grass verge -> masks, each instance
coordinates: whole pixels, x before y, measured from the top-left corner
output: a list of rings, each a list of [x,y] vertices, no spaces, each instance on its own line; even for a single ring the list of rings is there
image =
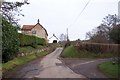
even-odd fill
[[[21,47],[19,48],[20,52],[27,53],[28,53],[35,50],[43,48],[44,46],[39,45],[38,44],[36,48],[34,48],[30,46]]]
[[[104,53],[102,54],[98,53],[94,53],[86,51],[78,50],[73,46],[68,46],[70,47],[66,47],[61,55],[61,57],[66,58],[108,58],[113,57],[113,54],[109,53]]]
[[[7,63],[2,64],[2,72],[5,73],[5,72],[10,70],[14,70],[15,67],[22,65],[36,58],[45,56],[46,55],[50,52],[46,51],[43,51],[45,52],[39,52],[41,53],[26,55],[28,56],[19,57],[7,62]]]
[[[70,47],[66,47],[61,55],[61,57],[66,58],[76,58],[80,55],[79,54],[75,49],[73,46],[68,46]]]
[[[120,64],[115,64],[114,66],[110,60],[109,62],[105,62],[99,65],[98,67],[104,74],[110,78],[118,78],[119,77],[118,73],[120,72]]]

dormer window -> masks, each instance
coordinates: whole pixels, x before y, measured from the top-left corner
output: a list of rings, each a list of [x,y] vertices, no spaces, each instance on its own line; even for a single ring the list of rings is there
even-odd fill
[[[32,31],[32,34],[36,34],[36,31]]]

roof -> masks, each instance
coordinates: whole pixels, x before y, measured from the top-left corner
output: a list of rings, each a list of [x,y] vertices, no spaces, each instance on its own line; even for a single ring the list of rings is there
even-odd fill
[[[38,23],[35,25],[23,25],[22,29],[20,30],[28,31],[32,30],[37,24],[39,24],[45,31],[48,37],[48,35],[47,30],[39,23]]]
[[[22,30],[29,30],[33,29],[35,25],[23,25]]]

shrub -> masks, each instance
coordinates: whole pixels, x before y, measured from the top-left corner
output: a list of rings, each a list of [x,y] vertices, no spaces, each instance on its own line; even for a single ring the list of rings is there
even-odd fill
[[[19,33],[19,36],[20,46],[31,46],[35,48],[36,48],[36,45],[45,45],[46,43],[45,39],[36,37],[37,36],[27,35]]]
[[[2,38],[2,62],[4,63],[14,58],[17,54],[19,48],[18,35],[17,31],[17,27],[14,26],[4,18],[2,18],[2,35],[3,33]]]
[[[119,44],[109,44],[95,43],[80,43],[79,47],[78,45],[79,48],[78,49],[82,50],[86,50],[91,52],[100,53],[113,53],[118,54],[119,50],[118,52],[119,49],[118,49],[120,46]]]
[[[44,38],[36,38],[36,41],[38,45],[46,45],[46,42]]]
[[[71,45],[71,42],[69,41],[67,41],[64,46],[65,48]]]
[[[112,31],[111,29],[109,36],[110,34],[110,39],[114,41],[113,42],[117,43],[115,44],[120,44],[120,24],[112,28]]]

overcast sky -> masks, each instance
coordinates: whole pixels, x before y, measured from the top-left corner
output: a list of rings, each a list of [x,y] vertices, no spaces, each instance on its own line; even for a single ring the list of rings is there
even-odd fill
[[[33,25],[37,23],[37,19],[40,19],[40,22],[47,31],[49,36],[48,37],[48,38],[52,36],[52,34],[55,34],[59,39],[60,34],[62,33],[66,34],[66,30],[68,27],[69,36],[70,40],[74,40],[78,39],[78,38],[82,40],[86,38],[85,37],[86,32],[90,31],[94,28],[100,25],[101,22],[103,18],[109,14],[118,14],[118,3],[120,0],[90,0],[90,2],[85,9],[81,15],[79,16],[80,13],[86,4],[89,0],[29,0],[30,4],[28,5],[24,5],[22,8],[22,13],[26,16],[22,17],[17,17],[21,19],[19,22],[19,23],[21,26],[25,24]],[[21,0],[17,0],[18,1],[23,1]],[[15,1],[15,0],[11,0],[11,1]],[[76,19],[77,17],[77,21]]]

